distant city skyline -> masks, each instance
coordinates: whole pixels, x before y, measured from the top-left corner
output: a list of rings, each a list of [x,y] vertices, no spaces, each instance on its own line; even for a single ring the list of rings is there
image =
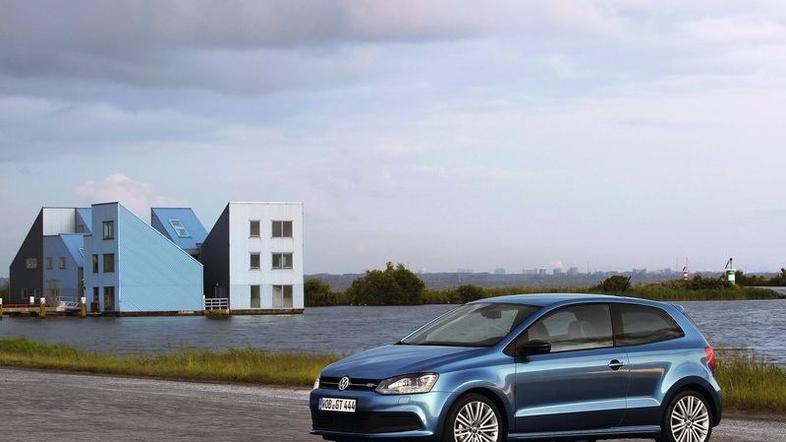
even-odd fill
[[[389,260],[432,272],[450,272],[460,268],[513,273],[527,268],[620,270],[668,268],[687,255],[692,270],[720,270],[732,255],[737,268],[753,271],[776,271],[786,265],[785,136],[781,119],[786,101],[786,2],[741,2],[520,1],[406,0],[400,2],[324,1],[210,1],[107,2],[76,0],[68,3],[7,0],[0,17],[0,276],[7,276],[9,264],[41,206],[79,206],[117,200],[146,220],[151,206],[189,206],[210,229],[228,200],[303,201],[305,209],[305,273],[350,273],[383,266]]]

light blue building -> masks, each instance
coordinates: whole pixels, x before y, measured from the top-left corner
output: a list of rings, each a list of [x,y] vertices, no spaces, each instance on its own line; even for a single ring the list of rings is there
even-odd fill
[[[85,285],[90,309],[95,312],[112,313],[128,313],[197,311],[202,309],[203,281],[203,265],[158,230],[145,222],[120,204],[116,203],[96,204],[92,205],[91,228],[92,234],[85,236]]]
[[[43,268],[44,294],[49,305],[57,305],[61,302],[78,302],[83,293],[84,239],[84,235],[80,233],[49,235],[43,238]]]
[[[191,208],[151,208],[151,225],[169,239],[195,258],[199,259],[200,251],[201,247],[204,242],[207,235],[207,231]]]

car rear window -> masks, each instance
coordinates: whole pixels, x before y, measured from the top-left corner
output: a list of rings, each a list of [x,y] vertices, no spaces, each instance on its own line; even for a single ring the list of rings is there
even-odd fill
[[[684,337],[684,332],[670,315],[662,309],[648,306],[619,304],[616,308],[619,313],[621,329],[615,337],[617,346],[624,346],[641,345]]]

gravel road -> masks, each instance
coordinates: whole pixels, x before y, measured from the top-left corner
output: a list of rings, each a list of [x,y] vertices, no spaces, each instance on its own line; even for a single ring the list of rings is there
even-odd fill
[[[154,380],[104,376],[82,375],[8,369],[0,369],[1,439],[5,441],[81,441],[272,441],[281,442],[318,441],[322,439],[308,435],[310,421],[307,406],[308,392],[300,390]],[[759,442],[786,441],[786,422],[778,422],[726,419],[714,434],[713,442]]]

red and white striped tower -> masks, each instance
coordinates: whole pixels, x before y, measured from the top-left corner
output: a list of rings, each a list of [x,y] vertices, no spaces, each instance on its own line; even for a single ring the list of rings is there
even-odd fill
[[[683,280],[688,282],[689,278],[688,259],[687,257],[686,257],[685,265],[683,268]]]

